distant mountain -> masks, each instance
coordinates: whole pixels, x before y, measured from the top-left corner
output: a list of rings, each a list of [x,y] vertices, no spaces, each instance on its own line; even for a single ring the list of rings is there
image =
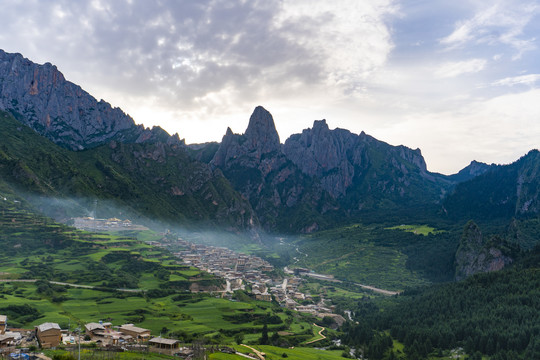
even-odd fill
[[[456,174],[450,175],[448,178],[452,181],[458,183],[462,182],[467,181],[480,175],[496,167],[495,163],[490,165],[484,163],[473,160],[469,165],[461,170]]]
[[[135,125],[134,120],[118,108],[113,108],[103,100],[98,101],[79,86],[66,80],[57,67],[49,63],[42,65],[36,64],[25,58],[20,54],[9,54],[0,49],[0,110],[6,110],[13,114],[17,119],[57,144],[72,150],[80,150],[101,145],[111,140],[116,140],[122,142],[166,141],[180,142],[177,136],[172,138],[160,128],[146,129],[142,126]]]
[[[236,189],[249,199],[252,206],[259,215],[261,222],[269,228],[290,229],[295,226],[301,231],[310,232],[321,228],[330,219],[330,223],[338,218],[361,216],[362,212],[377,209],[403,209],[411,205],[438,204],[454,183],[448,177],[427,171],[425,162],[419,149],[413,150],[403,146],[391,146],[363,133],[357,135],[343,129],[330,130],[324,120],[314,122],[313,128],[291,136],[281,146],[272,115],[260,105],[253,111],[245,134],[235,134],[228,128],[210,163],[215,167],[220,168]],[[206,149],[202,144],[191,150],[194,154],[211,153],[215,147],[210,143]]]
[[[537,150],[533,150],[512,164],[491,166],[490,170],[468,181],[457,184],[453,192],[444,202],[444,207],[449,216],[454,218],[481,219],[510,218],[515,217],[519,218],[535,216],[540,213],[540,154]]]

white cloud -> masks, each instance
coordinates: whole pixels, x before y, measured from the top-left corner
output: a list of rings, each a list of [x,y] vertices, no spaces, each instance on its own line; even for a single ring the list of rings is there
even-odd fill
[[[434,73],[435,76],[441,78],[455,77],[463,74],[470,73],[475,73],[483,70],[487,62],[485,59],[471,59],[462,61],[448,62],[444,63],[437,68]]]
[[[448,174],[455,173],[467,165],[472,159],[488,163],[511,163],[532,149],[537,148],[540,135],[540,108],[538,104],[540,89],[533,89],[523,92],[498,96],[491,99],[473,101],[454,108],[437,111],[432,109],[406,114],[400,122],[374,131],[373,135],[386,138],[391,144],[403,144],[413,148],[420,147],[425,158],[429,170]]]
[[[527,75],[523,75],[511,77],[504,78],[496,81],[491,84],[493,86],[508,86],[523,85],[527,85],[531,86],[540,81],[540,74],[529,74]]]
[[[323,64],[328,75],[327,84],[333,86],[342,85],[351,90],[362,88],[362,83],[375,71],[379,69],[386,63],[388,56],[393,48],[390,30],[385,22],[388,17],[397,13],[397,9],[392,0],[382,0],[366,2],[361,2],[354,0],[336,2],[316,2],[305,0],[289,0],[284,2],[283,12],[279,15],[279,21],[276,25],[286,33],[290,41],[303,45],[309,52],[308,56],[312,57]],[[292,32],[287,32],[289,24],[295,24]],[[302,24],[301,28],[308,31],[297,31],[296,26]]]
[[[516,59],[520,58],[525,52],[536,49],[535,38],[524,34],[524,29],[540,12],[540,6],[535,2],[519,3],[509,0],[498,1],[494,4],[490,2],[481,3],[486,6],[477,11],[473,17],[456,23],[453,32],[444,38],[440,39],[440,43],[444,45],[449,49],[453,49],[460,48],[466,45],[483,44],[492,45],[503,44],[513,47],[516,52],[512,58]]]

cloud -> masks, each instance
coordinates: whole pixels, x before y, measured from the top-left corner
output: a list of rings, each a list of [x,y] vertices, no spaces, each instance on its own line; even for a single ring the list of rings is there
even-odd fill
[[[473,59],[469,60],[460,61],[452,62],[447,62],[442,64],[436,69],[434,73],[436,77],[444,78],[453,77],[468,73],[475,73],[483,70],[487,62],[486,60],[482,59]]]
[[[540,81],[540,74],[527,74],[529,75],[524,75],[504,78],[496,81],[491,84],[493,86],[508,86],[523,85],[527,85],[531,86]]]
[[[19,44],[27,43],[25,55],[30,56],[37,51],[43,51],[48,61],[55,61],[60,52],[65,57],[59,67],[83,77],[73,64],[95,74],[104,86],[111,86],[136,96],[154,96],[167,105],[193,109],[198,108],[210,97],[222,94],[224,90],[237,100],[267,95],[271,91],[275,97],[301,87],[324,86],[341,86],[345,89],[355,89],[366,75],[383,64],[392,48],[390,34],[384,22],[385,16],[394,12],[391,0],[377,0],[364,5],[352,0],[338,4],[316,3],[295,0],[233,1],[181,1],[164,3],[156,1],[121,1],[109,2],[97,0],[78,2],[64,0],[53,4],[36,1],[24,8],[16,2],[3,5],[2,23],[7,25]],[[51,50],[40,46],[52,43]],[[14,15],[25,12],[24,17]]]
[[[461,104],[453,109],[448,108],[441,110],[431,108],[406,114],[399,123],[391,124],[387,127],[373,132],[374,136],[384,136],[392,144],[403,144],[413,148],[420,147],[427,163],[428,169],[448,174],[457,172],[474,159],[483,162],[505,164],[513,162],[530,150],[538,147],[538,134],[540,134],[540,108],[537,104],[537,100],[540,95],[540,89],[531,89],[520,93],[506,94],[489,99],[480,99]]]
[[[518,4],[514,1],[507,0],[503,1],[498,1],[494,4],[490,3],[478,10],[473,17],[463,20],[457,22],[452,33],[441,39],[440,43],[450,49],[462,48],[464,46],[478,44],[493,46],[502,44],[513,47],[516,52],[512,58],[518,59],[526,52],[536,49],[535,41],[535,37],[525,34],[525,29],[530,22],[540,13],[540,5],[534,2],[529,2]]]

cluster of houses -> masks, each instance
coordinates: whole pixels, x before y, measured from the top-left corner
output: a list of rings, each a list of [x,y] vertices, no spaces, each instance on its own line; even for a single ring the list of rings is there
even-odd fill
[[[150,330],[138,327],[131,324],[126,324],[119,326],[114,326],[109,322],[87,323],[84,327],[84,333],[70,332],[62,329],[57,323],[47,322],[36,326],[34,330],[14,329],[7,331],[7,316],[0,314],[0,353],[4,350],[8,350],[21,345],[30,345],[29,341],[33,341],[42,348],[54,348],[62,344],[73,344],[83,342],[91,342],[104,347],[125,347],[132,348],[137,345],[141,349],[146,349],[150,351],[170,355],[180,355],[187,358],[193,350],[180,346],[179,340],[156,337],[152,337]]]
[[[185,264],[193,266],[227,280],[228,286],[227,291],[231,292],[238,289],[245,289],[245,284],[250,286],[253,297],[258,300],[269,301],[275,300],[289,309],[312,314],[319,317],[329,316],[334,318],[339,325],[346,320],[339,315],[333,313],[334,309],[330,307],[325,307],[323,298],[318,304],[300,304],[312,302],[312,295],[301,292],[299,288],[303,281],[302,276],[312,277],[321,280],[334,281],[333,276],[313,273],[307,269],[295,269],[295,271],[285,271],[291,276],[271,278],[268,273],[274,270],[271,264],[257,256],[238,253],[223,247],[216,247],[200,244],[195,244],[179,238],[174,245],[184,248],[185,250],[174,252],[175,256],[180,257]],[[156,243],[154,245],[166,247],[171,244]]]
[[[77,217],[72,219],[74,227],[81,230],[98,231],[123,230],[147,230],[147,228],[141,225],[133,224],[129,219],[122,220],[117,218],[101,219],[96,218],[92,217]]]
[[[176,245],[182,246],[185,250],[175,252],[174,255],[182,259],[184,263],[225,279],[228,285],[226,291],[229,292],[240,289],[245,289],[245,284],[250,284],[253,294],[258,300],[271,301],[272,297],[268,290],[269,286],[273,281],[268,273],[274,271],[274,266],[257,256],[238,253],[223,247],[216,247],[193,243],[179,239]]]

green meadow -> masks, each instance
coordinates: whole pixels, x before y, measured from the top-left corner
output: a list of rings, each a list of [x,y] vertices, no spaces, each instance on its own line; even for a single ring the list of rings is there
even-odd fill
[[[58,322],[63,329],[74,328],[78,325],[101,320],[111,322],[115,325],[130,323],[152,330],[153,335],[171,336],[188,343],[198,338],[210,343],[231,344],[235,342],[235,335],[240,334],[246,343],[256,343],[261,336],[263,325],[267,322],[272,323],[267,326],[270,333],[282,331],[289,333],[288,341],[295,344],[318,338],[318,328],[312,325],[314,318],[284,309],[268,302],[252,301],[233,301],[205,294],[177,293],[161,297],[152,298],[142,293],[137,294],[105,291],[57,286],[52,295],[47,295],[37,289],[44,284],[11,282],[0,284],[0,313],[8,313],[11,326],[30,328],[45,322]],[[55,294],[61,294],[58,300]]]

